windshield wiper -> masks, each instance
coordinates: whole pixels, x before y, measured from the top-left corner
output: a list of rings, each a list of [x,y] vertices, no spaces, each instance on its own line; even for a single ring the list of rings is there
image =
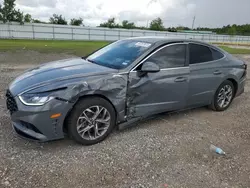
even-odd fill
[[[97,64],[98,64],[96,61],[88,59],[84,59],[92,63]]]
[[[117,69],[117,67],[111,64],[105,64],[99,63],[93,60],[88,59],[84,59],[90,62],[101,66],[108,67],[113,69]]]

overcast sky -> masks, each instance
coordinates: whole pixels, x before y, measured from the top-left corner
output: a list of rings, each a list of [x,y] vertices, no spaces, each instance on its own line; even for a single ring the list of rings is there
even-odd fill
[[[196,16],[195,27],[218,27],[230,24],[243,24],[250,23],[250,0],[17,0],[16,2],[17,8],[21,9],[24,13],[29,13],[34,17],[48,22],[50,16],[54,13],[63,15],[68,21],[72,18],[82,17],[84,20],[84,24],[88,26],[95,26],[111,17],[115,17],[118,21],[127,20],[132,21],[141,26],[146,26],[148,20],[151,20],[156,17],[161,17],[164,21],[165,27],[182,25],[190,27],[192,26],[193,17]]]

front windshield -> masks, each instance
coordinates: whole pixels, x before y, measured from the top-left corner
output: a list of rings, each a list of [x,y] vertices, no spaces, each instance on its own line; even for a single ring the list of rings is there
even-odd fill
[[[105,47],[90,55],[87,59],[89,61],[100,65],[105,66],[116,69],[122,69],[127,67],[151,46],[151,43],[132,40],[123,40],[111,44]]]

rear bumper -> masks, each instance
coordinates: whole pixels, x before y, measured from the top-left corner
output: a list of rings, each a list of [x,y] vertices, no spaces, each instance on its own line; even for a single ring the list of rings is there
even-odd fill
[[[243,92],[244,94],[244,90],[246,81],[246,77],[244,77],[240,82],[238,86],[238,89],[236,95],[235,93],[235,97],[236,97],[242,94]]]

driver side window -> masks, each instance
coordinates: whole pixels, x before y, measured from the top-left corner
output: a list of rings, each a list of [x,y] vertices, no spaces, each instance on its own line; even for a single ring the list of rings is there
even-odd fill
[[[153,62],[157,64],[160,68],[160,69],[173,68],[179,67],[183,67],[185,66],[186,58],[186,44],[173,44],[175,45],[167,46],[160,50],[147,59],[147,61]]]

